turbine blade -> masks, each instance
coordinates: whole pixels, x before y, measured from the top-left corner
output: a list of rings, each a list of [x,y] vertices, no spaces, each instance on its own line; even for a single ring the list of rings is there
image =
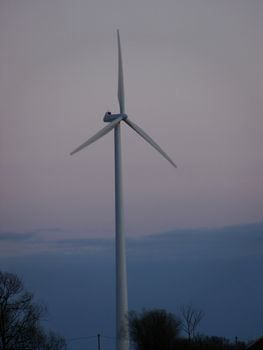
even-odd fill
[[[117,30],[118,48],[118,97],[120,108],[120,113],[125,113],[125,104],[124,87],[123,68],[122,62],[122,58],[121,47],[119,30]]]
[[[125,122],[135,131],[146,141],[153,147],[166,159],[176,168],[177,167],[175,163],[172,160],[161,148],[151,137],[142,130],[139,126],[134,123],[129,120],[131,119],[124,119]]]
[[[90,138],[84,143],[82,144],[69,154],[72,155],[78,152],[84,148],[88,146],[102,137],[111,131],[122,119],[122,117],[120,117],[113,121],[98,132]]]

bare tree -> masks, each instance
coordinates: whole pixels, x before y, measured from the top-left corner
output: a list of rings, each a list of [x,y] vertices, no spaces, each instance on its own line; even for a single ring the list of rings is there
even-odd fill
[[[34,298],[33,294],[26,291],[21,280],[17,275],[0,271],[0,350],[29,349],[34,349],[39,348],[48,349],[61,350],[57,347],[47,347],[48,341],[46,340],[53,340],[48,342],[54,345],[54,339],[55,335],[50,339],[40,325],[40,320],[46,309],[42,306],[34,302]]]
[[[189,340],[193,339],[194,338],[196,334],[196,330],[199,324],[203,318],[204,316],[204,312],[200,310],[196,309],[191,305],[187,305],[183,305],[181,308],[182,328],[182,329],[187,335]]]

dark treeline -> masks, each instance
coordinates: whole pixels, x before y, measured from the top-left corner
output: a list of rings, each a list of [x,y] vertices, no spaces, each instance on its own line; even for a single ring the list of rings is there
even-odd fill
[[[186,339],[179,339],[176,341],[176,345],[175,349],[190,350],[206,350],[204,349],[211,350],[242,350],[247,348],[247,344],[244,342],[238,341],[233,343],[228,340],[228,339],[222,337],[212,336],[208,336],[200,335],[190,341]]]
[[[197,334],[197,327],[204,316],[203,312],[194,308],[190,305],[181,307],[181,316],[177,317],[173,314],[161,309],[148,310],[144,310],[140,313],[130,312],[129,317],[130,338],[134,349],[141,350],[225,350],[242,350],[247,348],[247,344],[236,340],[233,344],[225,338],[213,336],[208,336]]]
[[[247,344],[237,340],[233,343],[226,339],[221,337],[200,335],[198,329],[200,323],[204,317],[204,312],[190,305],[182,305],[179,317],[163,309],[143,310],[140,313],[136,312],[130,312],[128,317],[131,345],[135,350],[242,350],[247,348]],[[26,290],[21,279],[15,274],[0,271],[0,350],[20,350],[25,349],[30,350],[66,350],[67,347],[65,339],[52,331],[48,331],[41,326],[41,321],[46,312],[46,308],[38,303],[35,302],[34,295]]]

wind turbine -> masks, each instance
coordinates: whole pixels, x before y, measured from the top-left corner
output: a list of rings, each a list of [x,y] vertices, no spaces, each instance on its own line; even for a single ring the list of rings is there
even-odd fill
[[[102,129],[70,153],[72,155],[93,143],[114,129],[115,172],[115,228],[116,232],[115,241],[116,267],[116,328],[117,350],[128,350],[129,346],[128,327],[127,317],[128,311],[127,280],[126,267],[125,239],[124,230],[123,199],[122,176],[121,151],[121,122],[125,122],[129,126],[154,148],[176,168],[175,164],[172,160],[161,148],[158,144],[137,125],[130,120],[125,112],[125,104],[124,87],[123,70],[121,46],[119,30],[117,30],[118,52],[118,96],[120,111],[118,114],[105,113],[103,120],[109,124]]]

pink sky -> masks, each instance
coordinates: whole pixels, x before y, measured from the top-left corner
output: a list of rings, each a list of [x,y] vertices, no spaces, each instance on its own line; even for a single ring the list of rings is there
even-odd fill
[[[47,230],[57,228],[80,235],[112,237],[114,230],[113,140],[113,133],[74,157],[69,156],[69,152],[104,126],[102,119],[106,110],[117,111],[117,53],[116,28],[120,28],[123,51],[127,113],[164,148],[178,166],[176,170],[128,128],[123,128],[123,152],[126,226],[128,236],[166,231],[178,227],[210,227],[263,221],[263,117],[263,76],[262,19],[263,3],[259,1],[248,2],[243,0],[213,2],[201,1],[112,1],[14,1],[2,0],[0,6],[0,115],[1,119],[0,140],[0,231],[22,231]]]

